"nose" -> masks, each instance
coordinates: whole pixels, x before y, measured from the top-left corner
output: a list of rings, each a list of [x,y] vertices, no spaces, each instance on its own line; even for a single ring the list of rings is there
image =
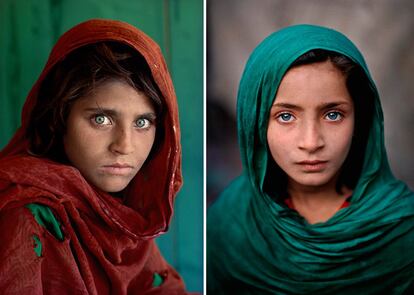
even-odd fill
[[[114,153],[119,154],[125,155],[130,154],[133,152],[134,148],[132,140],[132,130],[122,127],[117,128],[119,129],[114,130],[109,147],[109,150]]]
[[[317,123],[313,122],[306,122],[302,127],[302,132],[300,132],[298,141],[298,145],[299,149],[303,150],[309,153],[313,153],[319,150],[325,146],[325,143],[323,133],[320,126]]]

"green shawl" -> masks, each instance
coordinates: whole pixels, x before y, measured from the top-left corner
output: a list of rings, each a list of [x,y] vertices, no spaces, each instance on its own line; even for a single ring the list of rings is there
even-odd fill
[[[295,25],[269,35],[254,51],[247,62],[239,87],[237,112],[239,141],[244,173],[226,189],[208,211],[207,236],[207,276],[208,294],[404,294],[414,281],[414,194],[401,182],[395,179],[390,170],[384,146],[383,127],[383,116],[378,94],[362,55],[351,41],[337,31],[312,25]],[[309,224],[294,211],[276,202],[264,192],[263,187],[268,161],[274,161],[268,151],[266,136],[270,108],[281,80],[292,62],[303,54],[314,49],[323,49],[343,54],[361,66],[369,79],[375,98],[373,121],[368,140],[362,172],[352,197],[350,207],[341,210],[325,223]],[[277,185],[278,179],[272,181]]]

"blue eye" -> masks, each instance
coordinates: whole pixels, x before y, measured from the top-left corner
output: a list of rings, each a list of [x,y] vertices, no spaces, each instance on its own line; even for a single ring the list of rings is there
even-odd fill
[[[105,115],[99,114],[100,115],[95,115],[93,118],[94,123],[98,125],[108,125],[112,124],[109,118]]]
[[[326,118],[331,121],[337,121],[341,119],[342,119],[342,114],[338,112],[334,111],[336,112],[331,112],[327,113]]]
[[[281,122],[291,122],[294,118],[292,114],[288,113],[281,113],[281,114],[277,116],[277,119]]]
[[[150,127],[151,123],[151,121],[145,118],[140,118],[136,120],[136,127],[138,127],[140,129],[145,129]]]

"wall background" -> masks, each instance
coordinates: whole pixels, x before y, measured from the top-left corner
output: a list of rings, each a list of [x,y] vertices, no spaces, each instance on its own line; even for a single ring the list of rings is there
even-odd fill
[[[385,119],[385,140],[390,163],[395,175],[414,189],[414,65],[414,2],[409,0],[357,0],[353,1],[341,0],[263,0],[259,1],[251,0],[240,1],[236,0],[208,0],[207,5],[207,125],[207,194],[209,202],[213,201],[228,183],[241,172],[236,130],[236,98],[239,81],[246,62],[253,49],[269,34],[285,26],[302,23],[316,24],[337,29],[349,37],[363,53],[380,93]]]
[[[128,22],[138,27],[155,40],[161,47],[169,67],[178,97],[182,135],[184,185],[176,200],[174,220],[168,233],[157,240],[165,257],[183,277],[188,290],[202,292],[203,252],[203,165],[203,50],[203,2],[190,0],[160,0],[156,1],[144,0],[140,1],[86,0],[1,0],[0,6],[0,148],[4,147],[20,124],[20,115],[22,106],[31,87],[37,79],[46,61],[50,51],[60,35],[76,24],[91,18],[110,18]]]

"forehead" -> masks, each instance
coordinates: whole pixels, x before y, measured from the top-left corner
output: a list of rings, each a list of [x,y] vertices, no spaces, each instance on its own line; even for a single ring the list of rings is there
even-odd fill
[[[141,110],[146,111],[150,110],[153,111],[152,101],[142,92],[137,90],[124,81],[118,80],[111,80],[104,82],[95,88],[88,94],[76,101],[74,107],[77,106],[78,108],[89,107],[114,108],[124,110]]]
[[[325,62],[321,62],[297,66],[287,71],[282,80],[277,91],[276,98],[274,103],[283,102],[287,102],[295,104],[311,104],[321,102],[326,102],[330,100],[339,100],[352,101],[346,85],[346,78],[343,73],[334,66],[329,60]]]

